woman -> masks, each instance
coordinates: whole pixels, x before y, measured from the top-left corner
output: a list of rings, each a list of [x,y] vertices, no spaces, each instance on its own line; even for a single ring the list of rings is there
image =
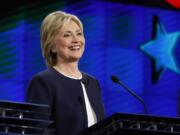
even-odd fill
[[[101,99],[100,87],[96,79],[84,73],[79,70],[78,65],[79,60],[84,52],[85,42],[83,31],[83,27],[81,21],[74,15],[59,11],[57,11],[50,14],[46,17],[42,23],[41,30],[41,46],[43,55],[48,67],[48,69],[39,73],[33,77],[28,88],[26,100],[30,102],[42,104],[46,104],[50,106],[51,114],[50,119],[54,121],[52,127],[54,127],[56,131],[56,135],[73,135],[96,123],[104,118],[104,111]]]

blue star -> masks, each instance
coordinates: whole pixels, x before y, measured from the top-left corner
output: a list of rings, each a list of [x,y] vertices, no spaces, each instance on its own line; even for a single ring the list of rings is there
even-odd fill
[[[168,69],[173,71],[179,74],[180,74],[180,70],[178,68],[175,57],[174,52],[174,50],[177,44],[178,39],[180,36],[180,32],[168,33],[165,30],[162,24],[158,23],[156,25],[156,35],[155,39],[152,40],[140,46],[140,49],[148,55],[155,60],[155,68],[157,75],[158,73],[158,78],[160,77],[165,70],[166,69]]]

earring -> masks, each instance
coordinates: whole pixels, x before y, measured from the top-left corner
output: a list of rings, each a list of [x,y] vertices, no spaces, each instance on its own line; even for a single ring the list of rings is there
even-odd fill
[[[51,52],[53,53],[57,53],[55,49],[52,49]]]

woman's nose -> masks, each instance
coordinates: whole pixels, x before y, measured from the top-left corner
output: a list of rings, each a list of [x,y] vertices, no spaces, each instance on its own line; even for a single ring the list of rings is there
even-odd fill
[[[72,42],[74,43],[78,43],[79,39],[76,35],[73,35],[72,38]]]

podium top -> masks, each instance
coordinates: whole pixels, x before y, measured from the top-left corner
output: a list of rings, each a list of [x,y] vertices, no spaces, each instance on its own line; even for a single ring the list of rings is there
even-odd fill
[[[177,134],[175,135],[180,135],[180,118],[163,117],[150,115],[133,114],[129,114],[117,113],[109,117],[90,127],[84,131],[81,132],[80,135],[113,135],[117,134],[134,135],[172,135]]]
[[[54,123],[51,121],[49,117],[50,115],[50,107],[47,105],[37,104],[31,103],[15,102],[0,100],[0,135],[3,134],[21,134],[26,135],[24,134],[31,135],[40,135],[44,132],[46,131],[49,132],[54,131],[54,129],[50,129],[49,126]]]
[[[28,103],[18,102],[10,101],[0,100],[0,109],[3,110],[1,109],[9,110],[13,110],[27,112],[34,112],[42,114],[47,114],[47,116],[50,112],[50,109],[48,105],[36,104],[32,103]]]
[[[119,119],[130,120],[139,121],[154,122],[159,122],[157,123],[163,122],[171,124],[180,124],[180,119],[178,116],[177,118],[173,117],[166,117],[151,115],[135,114],[129,114],[121,113],[117,113],[113,115],[108,119],[115,119],[115,120]]]
[[[48,129],[49,124],[50,124],[53,122],[51,121],[31,119],[24,118],[22,119],[7,117],[0,117],[0,133],[1,131],[3,135],[5,134],[9,135],[10,134],[26,134],[24,133],[31,135],[31,134],[36,135],[34,134],[39,135],[41,135],[45,130],[50,132],[55,130],[53,129]]]

